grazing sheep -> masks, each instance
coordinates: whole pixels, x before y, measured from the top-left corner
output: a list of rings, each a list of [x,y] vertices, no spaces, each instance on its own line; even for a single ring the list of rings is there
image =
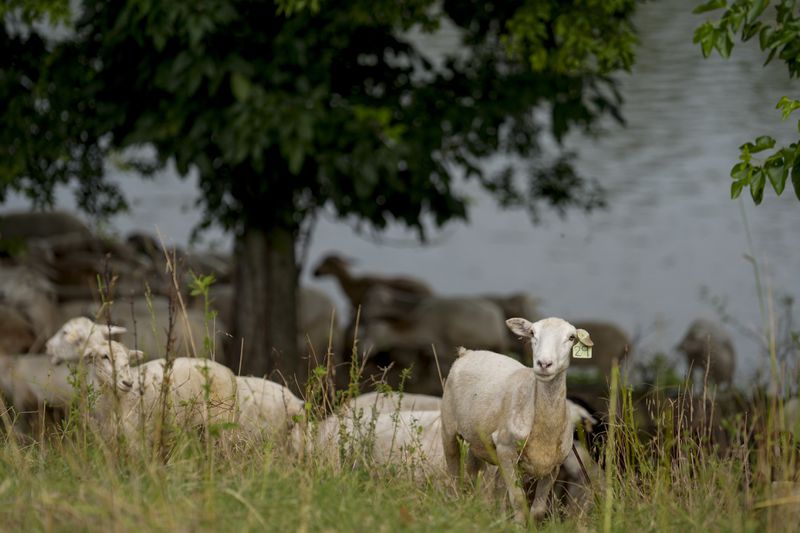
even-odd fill
[[[677,349],[685,354],[688,364],[693,374],[696,369],[706,370],[707,363],[710,363],[707,370],[709,379],[718,384],[732,385],[734,376],[736,355],[730,336],[721,326],[709,320],[699,319],[691,323]]]
[[[406,277],[391,277],[375,275],[353,276],[349,270],[349,263],[344,259],[335,255],[327,255],[314,270],[314,277],[332,276],[336,278],[349,301],[354,311],[363,304],[365,296],[370,289],[377,286],[382,286],[396,292],[396,296],[401,300],[408,302],[415,303],[422,298],[434,294],[429,286],[422,281]]]
[[[559,468],[572,447],[574,426],[566,402],[566,374],[573,346],[579,342],[587,346],[593,345],[588,333],[559,318],[546,318],[533,323],[521,318],[507,320],[508,327],[520,337],[530,338],[533,349],[533,368],[529,368],[509,357],[488,351],[473,351],[462,348],[448,376],[442,402],[442,434],[445,457],[450,474],[458,477],[460,460],[458,436],[469,444],[468,463],[470,474],[475,474],[481,465],[480,461],[498,465],[506,486],[516,521],[525,523],[526,496],[521,487],[517,466],[536,483],[530,516],[534,521],[543,518],[547,510],[547,499]]]
[[[369,321],[365,324],[361,342],[361,346],[370,351],[371,358],[375,355],[389,354],[389,361],[383,361],[385,367],[391,362],[401,367],[414,366],[413,375],[409,385],[414,392],[436,393],[441,391],[440,373],[445,376],[456,356],[456,347],[460,344],[479,346],[490,350],[505,351],[507,344],[506,332],[502,311],[495,305],[485,299],[468,297],[430,297],[425,299],[411,312],[402,319]],[[439,368],[433,356],[432,346],[436,351]],[[411,354],[410,360],[402,358]]]
[[[237,381],[237,399],[239,422],[239,426],[245,436],[255,438],[266,435],[275,440],[286,440],[294,424],[294,418],[303,414],[304,408],[304,402],[290,391],[287,387],[266,379],[249,376],[238,376]]]

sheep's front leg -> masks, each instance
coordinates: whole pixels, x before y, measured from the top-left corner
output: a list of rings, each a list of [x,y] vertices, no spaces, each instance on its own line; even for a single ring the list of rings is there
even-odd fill
[[[518,523],[524,525],[526,520],[525,513],[527,506],[527,502],[525,494],[520,485],[516,468],[518,456],[518,449],[514,446],[509,446],[497,443],[496,447],[498,466],[502,477],[505,484],[514,515],[514,520]]]
[[[535,523],[542,520],[546,516],[547,510],[547,503],[558,471],[558,467],[549,474],[541,478],[537,481],[532,503],[530,509],[530,514],[531,522]]]

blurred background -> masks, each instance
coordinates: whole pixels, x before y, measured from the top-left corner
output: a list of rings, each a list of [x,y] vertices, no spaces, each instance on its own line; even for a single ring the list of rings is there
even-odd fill
[[[314,226],[299,282],[327,292],[344,317],[350,305],[335,280],[313,277],[313,268],[331,252],[349,259],[354,272],[406,275],[425,281],[437,294],[454,295],[525,292],[536,298],[541,315],[616,323],[631,336],[638,357],[647,359],[660,352],[682,369],[686,365],[674,349],[691,321],[704,317],[726,324],[738,352],[736,383],[749,383],[766,354],[757,337],[763,325],[753,260],[757,262],[763,284],[772,294],[777,314],[784,298],[797,295],[800,252],[796,237],[800,214],[793,193],[777,197],[767,188],[763,206],[755,206],[749,198],[729,199],[730,169],[737,159],[739,145],[758,135],[771,134],[782,144],[791,141],[795,128],[791,121],[780,122],[775,103],[793,90],[785,66],[775,63],[762,67],[764,56],[753,43],[741,44],[729,60],[713,55],[705,60],[691,36],[702,18],[692,14],[693,1],[676,0],[640,4],[633,20],[640,39],[633,71],[619,76],[625,126],[604,117],[599,135],[572,132],[563,140],[576,171],[595,180],[606,190],[606,208],[587,213],[571,209],[563,216],[550,208],[542,209],[535,224],[525,212],[504,209],[475,182],[456,178],[471,200],[468,219],[433,229],[426,244],[418,242],[416,232],[392,223],[382,234],[360,226],[356,217],[340,217],[330,208],[322,209]],[[167,242],[193,249],[232,253],[233,236],[216,225],[189,240],[201,217],[197,174],[181,179],[172,164],[146,180],[109,164],[107,169],[130,203],[130,211],[113,216],[101,225],[102,232],[123,237],[132,232],[161,233]],[[447,22],[433,35],[412,28],[411,34],[432,61],[459,47],[458,31]],[[70,188],[58,186],[55,198],[56,208],[78,212]],[[11,193],[2,206],[2,212],[24,210],[31,204],[22,195]],[[541,134],[544,153],[557,154],[557,144],[549,133]],[[489,168],[507,163],[507,156],[497,155],[484,162]]]

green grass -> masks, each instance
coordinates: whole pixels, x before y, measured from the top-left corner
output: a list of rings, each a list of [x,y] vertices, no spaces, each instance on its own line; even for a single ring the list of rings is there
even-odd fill
[[[219,442],[207,447],[199,434],[177,434],[167,457],[129,454],[73,423],[64,431],[51,426],[45,440],[23,446],[5,433],[0,444],[0,528],[4,531],[434,531],[505,531],[521,529],[510,521],[510,512],[503,500],[494,498],[489,490],[455,488],[448,480],[415,483],[400,470],[369,464],[338,472],[320,466],[313,458],[298,464],[283,447],[268,442],[251,443],[235,450]],[[596,502],[585,515],[569,517],[555,515],[539,527],[546,531],[794,531],[800,519],[800,492],[786,493],[786,485],[797,487],[796,444],[789,440],[769,440],[757,421],[731,427],[731,444],[725,451],[715,450],[701,432],[686,425],[672,431],[670,416],[661,416],[653,438],[642,438],[632,415],[634,407],[623,388],[618,389],[620,412],[606,450],[606,491],[596,491]]]
[[[176,431],[170,447],[157,453],[131,454],[117,443],[104,443],[87,425],[86,401],[62,425],[48,425],[46,437],[25,445],[14,436],[7,410],[0,406],[0,482],[0,531],[85,531],[89,532],[164,531],[299,531],[516,531],[524,529],[512,523],[509,505],[486,488],[458,488],[452,480],[431,480],[423,485],[410,479],[402,469],[364,463],[353,469],[334,471],[312,457],[298,463],[281,443],[251,442],[237,448],[210,435]],[[737,407],[733,411],[716,410],[714,417],[699,417],[700,410],[687,408],[688,398],[667,397],[684,381],[659,371],[651,389],[634,391],[618,381],[618,372],[598,397],[611,398],[612,416],[603,452],[605,477],[585,515],[565,516],[558,511],[536,528],[545,531],[743,531],[796,531],[800,522],[800,480],[798,443],[779,418],[780,402],[768,401],[761,395],[720,403]],[[321,367],[313,373],[306,392],[308,416],[324,412],[328,367]],[[192,289],[207,302],[209,279],[195,278]],[[717,427],[725,427],[724,440],[717,437]],[[207,317],[214,319],[206,304]],[[795,420],[794,435],[800,434]]]

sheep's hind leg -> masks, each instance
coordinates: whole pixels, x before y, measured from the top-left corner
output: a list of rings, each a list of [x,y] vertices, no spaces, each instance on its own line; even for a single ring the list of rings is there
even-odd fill
[[[452,478],[456,479],[459,477],[460,463],[460,449],[457,435],[453,432],[447,431],[443,424],[441,433],[445,458],[447,466],[447,469]]]

